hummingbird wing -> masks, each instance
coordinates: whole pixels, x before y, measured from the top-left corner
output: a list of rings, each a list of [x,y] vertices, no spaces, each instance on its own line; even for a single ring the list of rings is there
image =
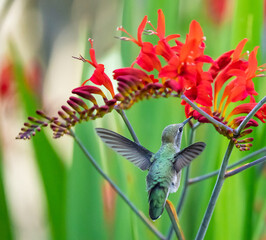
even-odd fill
[[[174,167],[177,172],[178,172],[184,167],[188,165],[189,165],[189,163],[199,155],[201,154],[201,153],[204,149],[206,145],[204,142],[197,142],[185,148],[179,152],[174,156]]]
[[[101,128],[96,128],[96,131],[98,135],[102,140],[104,142],[111,148],[134,164],[142,170],[146,170],[150,168],[151,162],[150,160],[153,154],[153,153],[148,150],[142,146],[116,133],[107,129]]]

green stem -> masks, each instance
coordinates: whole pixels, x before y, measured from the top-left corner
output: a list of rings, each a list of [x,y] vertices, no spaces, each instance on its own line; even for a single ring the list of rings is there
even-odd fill
[[[184,187],[182,193],[177,209],[177,214],[180,214],[187,192],[189,177],[190,166],[189,164],[186,168],[185,175]],[[195,129],[197,126],[193,127],[191,129],[189,141],[188,145],[191,145],[193,142],[194,137]]]
[[[266,152],[266,147],[263,148],[252,153],[246,156],[237,162],[228,166],[226,169],[227,170],[231,169],[250,159],[251,158],[261,154],[265,154]],[[212,172],[201,176],[190,179],[189,180],[188,185],[193,184],[204,180],[214,176],[218,174],[219,172],[219,170]]]
[[[235,132],[235,130],[220,122],[211,117],[211,116],[201,109],[196,105],[189,99],[184,95],[181,95],[180,98],[187,102],[187,103],[201,114],[205,117],[216,126],[220,128],[228,131]]]
[[[223,185],[225,179],[225,175],[228,162],[230,156],[234,145],[234,141],[230,140],[226,153],[223,160],[215,186],[213,190],[211,198],[206,211],[203,219],[199,229],[195,240],[201,240],[203,239],[205,235],[212,215],[221,189]],[[264,97],[252,110],[246,117],[239,126],[236,131],[236,135],[238,135],[244,128],[248,122],[260,108],[266,101],[266,97]]]
[[[144,223],[159,239],[165,239],[165,237],[148,221],[143,215],[131,202],[123,193],[120,189],[105,173],[94,159],[90,154],[88,151],[72,130],[70,130],[70,135],[74,138],[76,142],[79,146],[87,158],[104,179],[109,182],[109,183],[112,187],[118,194],[128,205],[135,213]]]
[[[225,178],[230,177],[247,169],[251,167],[261,163],[265,161],[266,160],[266,156],[263,157],[259,159],[244,165],[230,171],[226,172],[225,176],[224,176]]]
[[[266,101],[266,95],[261,101],[257,103],[257,104],[249,113],[244,119],[241,123],[236,130],[237,135],[240,134],[240,133],[244,128],[248,122],[256,113],[263,105]]]
[[[187,190],[189,183],[189,177],[190,165],[188,165],[185,170],[185,178],[183,186],[183,188],[179,202],[176,209],[177,215],[179,215],[183,206],[184,201],[187,194]],[[189,140],[189,144],[190,146],[193,142],[194,134],[195,130],[199,125],[199,123],[195,123],[191,128],[190,136]],[[167,239],[168,240],[170,240],[172,236],[173,232],[173,225],[171,225],[168,232]]]
[[[134,131],[132,126],[129,121],[124,111],[120,109],[115,110],[118,112],[124,121],[135,143],[141,144],[140,143]]]
[[[224,177],[229,159],[230,156],[234,145],[234,143],[231,139],[230,141],[226,151],[221,167],[219,173],[215,186],[212,193],[211,198],[209,202],[208,206],[201,224],[196,237],[195,240],[200,240],[204,239],[208,226],[214,210],[215,205],[222,187],[225,179]]]

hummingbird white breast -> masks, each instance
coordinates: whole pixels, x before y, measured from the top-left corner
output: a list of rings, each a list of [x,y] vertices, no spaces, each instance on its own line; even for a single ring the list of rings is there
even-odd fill
[[[181,174],[181,170],[180,172],[174,174],[171,185],[170,186],[170,193],[173,193],[177,191],[180,185]]]

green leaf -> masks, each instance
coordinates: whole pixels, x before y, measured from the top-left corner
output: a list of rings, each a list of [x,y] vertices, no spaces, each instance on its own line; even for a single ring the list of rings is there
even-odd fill
[[[263,21],[263,0],[254,1],[246,0],[236,0],[235,4],[234,13],[232,33],[232,47],[234,47],[244,38],[248,38],[249,42],[247,43],[246,48],[251,51],[255,46],[260,45],[262,37]]]
[[[67,239],[86,239],[88,236],[92,239],[106,239],[106,231],[103,231],[104,226],[103,213],[103,204],[101,196],[101,177],[92,166],[86,158],[80,148],[76,144],[74,145],[73,160],[72,165],[68,176],[67,195]],[[99,150],[96,142],[92,140],[95,135],[92,126],[93,122],[88,122],[88,123],[77,125],[75,133],[94,158],[99,159]]]

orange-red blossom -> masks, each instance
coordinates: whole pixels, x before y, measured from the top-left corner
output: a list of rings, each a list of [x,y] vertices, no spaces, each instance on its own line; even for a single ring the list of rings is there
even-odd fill
[[[181,35],[175,34],[165,36],[165,19],[162,10],[158,10],[158,20],[156,29],[149,21],[146,15],[138,28],[137,39],[130,35],[122,26],[117,29],[127,34],[127,36],[120,39],[130,41],[140,46],[140,53],[130,67],[117,69],[114,70],[113,78],[119,82],[118,87],[118,92],[115,96],[111,79],[105,74],[103,65],[97,63],[91,39],[90,41],[91,45],[90,54],[91,60],[83,59],[92,65],[95,69],[93,74],[82,86],[88,81],[92,81],[95,85],[103,85],[111,94],[113,98],[120,101],[120,107],[129,107],[136,101],[150,94],[159,94],[176,93],[176,96],[183,94],[212,117],[234,129],[243,121],[244,116],[236,117],[236,115],[243,114],[248,114],[256,104],[254,96],[258,94],[254,88],[253,78],[263,76],[262,72],[265,71],[265,66],[258,66],[256,57],[258,46],[248,54],[246,53],[242,54],[247,39],[242,40],[235,49],[221,55],[218,59],[214,60],[209,56],[204,54],[205,46],[205,38],[201,26],[197,21],[193,20],[190,25],[189,31],[184,42],[177,40]],[[200,114],[184,101],[181,102],[185,107],[185,112],[187,117],[192,116],[200,122],[209,122],[205,117]],[[159,37],[156,45],[143,41],[143,32]],[[266,118],[266,104],[254,115],[264,123]],[[251,144],[240,144],[244,140],[236,140],[236,144],[242,150],[247,150]],[[252,118],[246,127],[259,125],[253,118]],[[230,138],[234,138],[233,132],[219,132]],[[228,106],[236,102],[234,110],[228,111]],[[203,70],[203,64],[209,64],[209,70]],[[145,30],[148,24],[151,26],[152,30]],[[249,103],[241,103],[249,97]],[[218,96],[222,96],[218,105]]]

